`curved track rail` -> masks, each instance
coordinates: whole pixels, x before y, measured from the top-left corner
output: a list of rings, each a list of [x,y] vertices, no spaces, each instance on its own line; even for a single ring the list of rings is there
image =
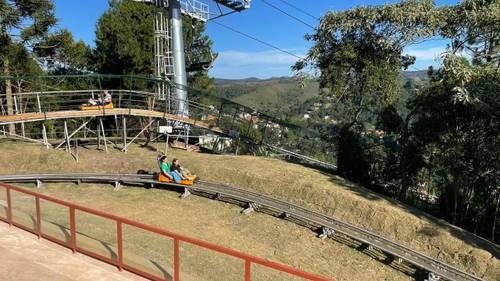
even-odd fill
[[[39,186],[43,182],[75,182],[110,183],[115,184],[115,188],[119,188],[121,184],[135,184],[155,186],[175,186],[183,188],[191,193],[219,200],[233,203],[247,207],[243,212],[259,211],[281,217],[321,231],[320,237],[326,238],[335,235],[341,235],[383,252],[401,262],[405,262],[429,273],[429,280],[439,280],[439,279],[463,281],[473,280],[477,281],[482,279],[478,277],[430,257],[364,229],[309,209],[278,199],[252,191],[232,186],[200,181],[196,185],[187,187],[182,185],[162,183],[152,179],[152,175],[126,174],[33,174],[29,175],[10,175],[0,176],[0,182],[19,183],[35,183]]]

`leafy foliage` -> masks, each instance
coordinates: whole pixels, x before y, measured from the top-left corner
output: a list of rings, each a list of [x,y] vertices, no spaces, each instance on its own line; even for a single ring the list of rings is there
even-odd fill
[[[453,6],[436,7],[432,1],[410,0],[381,6],[360,7],[341,12],[330,12],[324,16],[315,34],[307,36],[315,43],[309,52],[307,59],[295,65],[297,72],[310,67],[318,71],[321,85],[328,88],[337,105],[333,108],[343,108],[332,113],[341,121],[339,133],[335,139],[338,149],[338,164],[340,173],[353,180],[402,200],[421,206],[422,193],[439,198],[435,207],[433,201],[424,201],[424,207],[451,222],[475,232],[494,241],[500,239],[497,226],[500,195],[499,175],[500,151],[499,91],[500,87],[499,55],[500,37],[500,2],[492,0],[466,0]],[[401,100],[402,86],[396,76],[414,62],[414,58],[402,55],[403,47],[438,36],[450,40],[448,51],[442,56],[443,64],[438,70],[429,69],[430,80],[428,85],[403,85],[407,90],[416,94],[413,98]]]

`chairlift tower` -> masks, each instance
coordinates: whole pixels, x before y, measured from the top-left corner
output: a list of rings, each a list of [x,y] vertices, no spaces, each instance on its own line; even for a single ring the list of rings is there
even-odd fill
[[[155,77],[163,80],[167,80],[175,84],[171,93],[171,87],[165,83],[157,84],[155,91],[158,99],[169,101],[169,104],[171,113],[183,116],[189,116],[187,85],[187,77],[186,70],[182,15],[186,15],[196,20],[206,22],[211,19],[220,17],[250,8],[250,0],[133,0],[134,1],[153,5],[158,9],[155,15],[154,28],[154,37]],[[210,13],[210,1],[217,7],[217,13]]]

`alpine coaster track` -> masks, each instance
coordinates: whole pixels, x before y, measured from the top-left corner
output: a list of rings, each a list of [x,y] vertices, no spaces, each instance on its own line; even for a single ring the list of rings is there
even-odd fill
[[[242,212],[246,214],[257,211],[269,214],[295,222],[313,229],[318,229],[320,233],[319,237],[323,239],[335,235],[341,235],[380,251],[400,262],[405,262],[430,274],[428,280],[482,280],[482,279],[452,266],[439,261],[429,256],[423,254],[364,229],[312,210],[278,199],[252,191],[228,185],[200,181],[191,187],[177,184],[164,183],[153,180],[151,174],[112,174],[73,173],[69,174],[43,174],[9,175],[0,176],[0,182],[11,183],[36,183],[38,188],[44,182],[110,183],[115,185],[115,190],[119,189],[122,184],[154,186],[165,186],[182,187],[185,191],[182,198],[192,193],[197,195],[232,203],[246,207]]]

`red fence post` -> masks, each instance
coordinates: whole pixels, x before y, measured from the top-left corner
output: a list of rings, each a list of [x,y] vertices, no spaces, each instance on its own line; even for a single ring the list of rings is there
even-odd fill
[[[39,240],[41,237],[41,218],[40,203],[40,199],[37,195],[35,198],[36,206],[36,232]]]
[[[74,254],[75,252],[76,254],[76,231],[75,226],[76,228],[75,221],[75,210],[74,206],[70,206],[70,231],[71,235],[70,238],[71,248]]]
[[[245,281],[250,281],[251,279],[251,260],[249,259],[245,259]]]
[[[12,208],[11,195],[10,188],[8,187],[6,187],[7,201],[7,207],[8,205],[7,214],[7,219],[10,227],[11,226],[12,226],[13,221],[12,220]]]
[[[179,244],[179,240],[178,238],[174,238],[174,281],[179,281],[180,279],[180,261]]]
[[[121,272],[123,269],[123,250],[122,231],[122,222],[117,220],[117,233],[118,259],[118,267]]]

